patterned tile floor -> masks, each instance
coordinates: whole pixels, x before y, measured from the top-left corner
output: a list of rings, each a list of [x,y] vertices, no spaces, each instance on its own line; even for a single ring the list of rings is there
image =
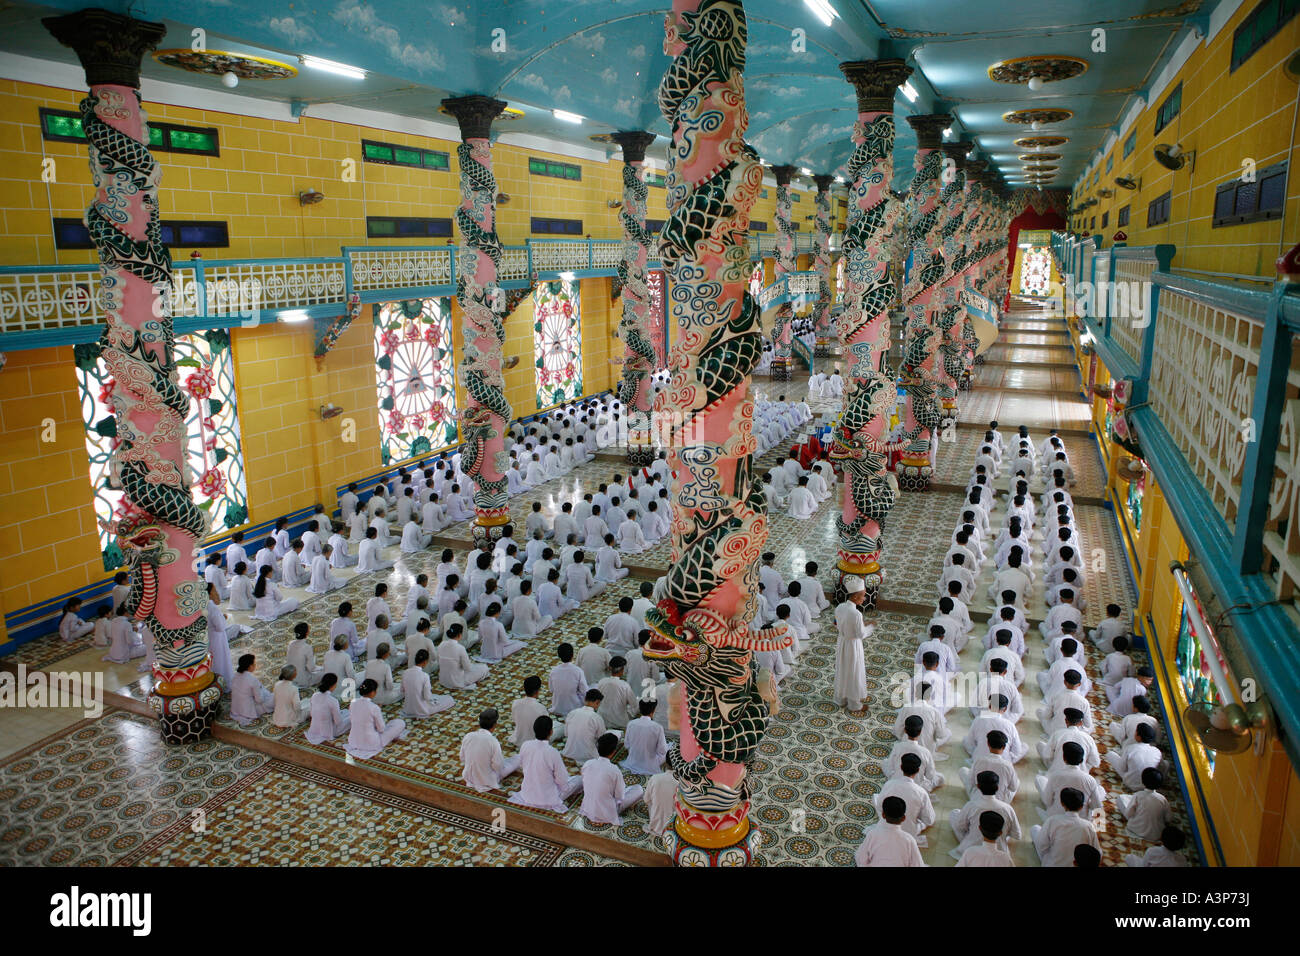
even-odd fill
[[[163,749],[148,720],[113,712],[0,762],[0,862],[179,864],[323,863],[372,862],[583,866],[624,864],[581,850],[486,832],[482,824],[370,791],[347,780],[349,759],[339,748],[307,745],[300,729],[280,730],[261,720],[250,731],[338,761],[338,774],[319,773],[212,740],[180,751]],[[781,687],[781,708],[773,717],[752,771],[754,819],[763,832],[763,865],[845,865],[875,815],[870,801],[884,781],[880,765],[894,744],[889,692],[910,666],[935,600],[934,586],[962,497],[955,493],[902,494],[883,532],[889,610],[876,611],[867,653],[870,698],[863,713],[846,713],[831,701],[836,636],[830,612]],[[454,710],[409,724],[409,734],[366,766],[438,790],[449,790],[502,806],[519,779],[508,779],[505,793],[474,795],[459,782],[458,741],[488,704],[507,710],[526,675],[548,673],[560,640],[581,641],[638,582],[624,578],[497,666],[476,689],[458,693]],[[961,394],[962,419],[981,426],[994,416],[1011,428],[1023,421],[1037,433],[1084,420],[1068,352],[1052,347],[1061,321],[1010,318],[1001,362],[981,367],[976,390]],[[294,622],[308,620],[319,656],[339,600],[363,606],[375,583],[369,574],[324,597],[293,592],[303,602],[295,612],[233,641],[232,653],[255,652],[265,683],[279,670]],[[783,576],[795,576],[807,560],[818,560],[828,581],[834,563],[836,494],[808,522],[772,515],[768,545]],[[1129,606],[1134,598],[1112,516],[1103,509],[1081,504],[1075,511],[1084,549],[1119,562],[1088,578],[1089,624],[1109,599]],[[548,515],[624,467],[604,457],[512,500],[512,513],[520,525],[536,500]],[[632,807],[618,828],[586,825],[574,801],[564,815],[535,814],[639,846],[658,846],[646,832],[645,806]],[[8,660],[91,668],[100,652],[56,641],[34,641]],[[975,453],[978,432],[964,427],[940,453],[938,481],[964,485]],[[390,604],[400,608],[417,572],[433,572],[436,550],[415,555],[389,554],[398,564],[387,576]],[[1078,496],[1097,495],[1103,475],[1087,438],[1066,439],[1079,473]],[[950,865],[951,834],[942,813],[925,858],[932,865]],[[1109,803],[1108,859],[1133,848]],[[115,683],[140,699],[149,684],[129,667],[111,669]],[[669,545],[665,542],[624,562],[650,568],[667,567]],[[794,398],[806,392],[806,379],[788,383],[760,383],[755,392]],[[209,839],[193,839],[187,814],[198,806],[207,812]],[[936,795],[936,809],[947,810],[961,802],[955,782]],[[468,523],[444,530],[447,538],[469,541]],[[958,742],[944,772],[954,779],[962,756]],[[1016,862],[1036,865],[1033,851],[1022,841]],[[1017,804],[1024,826],[1038,822],[1029,807]],[[339,820],[349,827],[350,841],[338,841]],[[835,403],[816,403],[814,413],[835,412]],[[758,464],[769,467],[781,458],[776,450]],[[532,812],[510,805],[507,814]],[[1030,618],[1042,615],[1041,598]]]

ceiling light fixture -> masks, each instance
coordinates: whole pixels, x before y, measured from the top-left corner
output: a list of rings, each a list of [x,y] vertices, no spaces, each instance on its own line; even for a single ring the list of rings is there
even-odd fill
[[[572,282],[575,278],[575,273],[569,271],[559,273],[559,278],[566,282]]]
[[[947,139],[951,138],[953,134],[953,130],[951,126],[944,129],[942,134],[943,138]]]
[[[825,26],[830,26],[833,20],[838,18],[838,13],[827,0],[804,0],[806,6],[815,13]]]
[[[1044,80],[1038,76],[1031,76],[1027,82],[1028,90],[1035,91],[1041,90]]]
[[[582,116],[563,110],[555,109],[552,111],[554,117],[559,120],[570,123],[581,124],[584,118]]]
[[[915,102],[919,96],[918,92],[909,81],[905,81],[900,88],[902,92],[909,102]]]
[[[801,167],[800,170],[803,175],[807,176],[811,176],[813,175],[811,170],[805,167]]]
[[[299,56],[300,63],[304,66],[319,70],[354,79],[364,79],[367,75],[367,71],[360,68],[308,55]]]
[[[308,321],[310,317],[305,310],[290,310],[280,313],[279,318],[285,322],[291,323]]]

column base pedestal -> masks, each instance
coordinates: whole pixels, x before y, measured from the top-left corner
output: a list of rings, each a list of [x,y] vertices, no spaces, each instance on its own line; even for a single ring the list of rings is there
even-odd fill
[[[479,514],[471,525],[471,533],[476,547],[480,546],[484,541],[493,544],[501,538],[503,528],[510,523],[508,509],[502,509],[503,513],[487,515]]]
[[[837,605],[847,599],[847,593],[844,587],[844,578],[848,576],[857,576],[863,579],[866,586],[866,595],[861,608],[874,611],[879,593],[885,581],[885,571],[875,557],[855,556],[851,558],[841,557],[836,566],[839,573],[834,589],[833,602]]]
[[[684,824],[679,816],[664,837],[668,852],[675,866],[712,868],[717,867],[744,867],[754,865],[762,842],[761,833],[746,816],[739,824],[724,833],[714,833],[697,829]],[[710,844],[717,840],[721,845],[703,845],[691,841],[697,837]]]
[[[786,360],[778,360],[774,359],[770,367],[769,376],[772,381],[791,381],[793,376],[793,371],[790,362]]]
[[[626,461],[629,466],[640,468],[650,466],[656,460],[656,451],[653,445],[640,445],[638,446],[629,446],[626,455]]]
[[[928,459],[904,459],[900,460],[896,468],[896,474],[900,491],[922,492],[930,490],[933,474],[933,470]]]
[[[176,745],[194,743],[208,736],[219,710],[222,688],[214,673],[210,682],[202,688],[175,695],[170,695],[158,692],[151,693],[148,698],[149,707],[160,717],[162,737],[165,743]]]

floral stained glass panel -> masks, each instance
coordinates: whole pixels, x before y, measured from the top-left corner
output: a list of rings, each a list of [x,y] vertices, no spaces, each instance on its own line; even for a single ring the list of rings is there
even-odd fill
[[[1025,251],[1022,258],[1021,277],[1019,293],[1023,295],[1044,296],[1048,294],[1050,287],[1051,256],[1048,249],[1036,247]]]
[[[450,300],[443,298],[428,298],[378,304],[374,311],[377,400],[381,440],[381,456],[384,464],[416,457],[454,443],[457,439],[457,415],[455,385],[455,367],[450,321]]]
[[[196,504],[209,516],[212,536],[247,523],[248,505],[230,338],[227,330],[214,330],[178,336],[174,343],[179,382],[192,400],[186,420],[187,456],[192,491]],[[112,482],[110,469],[111,455],[118,443],[114,411],[109,399],[112,382],[95,343],[75,347],[83,421],[86,425],[86,443],[96,515],[101,524],[98,532],[105,570],[115,570],[122,565],[122,555],[113,536],[103,529],[102,522],[112,521],[124,495]]]
[[[656,353],[656,368],[665,368],[667,364],[668,341],[666,315],[665,276],[662,271],[650,271],[646,274],[649,302],[648,322],[650,338]]]
[[[540,282],[534,290],[534,317],[537,408],[544,408],[575,399],[582,395],[582,354],[580,296],[577,283],[560,280]]]

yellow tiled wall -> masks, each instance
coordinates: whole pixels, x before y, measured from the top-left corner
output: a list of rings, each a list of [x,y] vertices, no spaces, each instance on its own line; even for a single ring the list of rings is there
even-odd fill
[[[1094,197],[1100,203],[1070,222],[1075,231],[1101,232],[1104,247],[1111,246],[1120,207],[1130,205],[1130,223],[1123,227],[1129,246],[1171,243],[1178,247],[1174,268],[1273,277],[1275,259],[1300,237],[1300,177],[1294,173],[1300,145],[1297,141],[1297,83],[1282,68],[1300,45],[1300,18],[1295,18],[1234,72],[1229,73],[1233,31],[1257,5],[1249,1],[1238,10],[1208,46],[1199,46],[1174,78],[1138,117],[1136,147],[1126,159],[1122,148],[1132,126],[1103,157],[1098,185],[1084,187],[1073,196],[1074,203]],[[1242,174],[1242,160],[1254,159],[1258,171],[1284,160],[1290,161],[1284,219],[1211,228],[1216,186]],[[1196,157],[1178,171],[1167,170],[1155,160],[1152,148],[1158,143],[1179,143]],[[1181,80],[1181,111],[1164,129],[1155,133],[1156,110]],[[1170,219],[1166,224],[1147,228],[1147,204],[1171,191]],[[1140,190],[1128,191],[1114,186],[1114,178],[1122,176],[1140,179]],[[1101,228],[1102,213],[1109,213],[1108,226]],[[1105,172],[1106,159],[1114,157],[1111,172]],[[1109,198],[1098,195],[1102,188],[1113,190]]]

